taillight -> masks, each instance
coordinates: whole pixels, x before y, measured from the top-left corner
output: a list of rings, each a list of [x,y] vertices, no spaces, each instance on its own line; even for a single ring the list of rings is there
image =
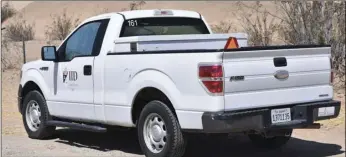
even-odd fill
[[[200,65],[199,68],[199,78],[203,85],[210,94],[217,95],[223,94],[223,69],[222,65],[216,64],[211,64],[209,65]]]
[[[201,78],[206,77],[210,78],[208,77],[223,77],[223,75],[222,66],[220,65],[204,65],[199,67],[199,77]]]

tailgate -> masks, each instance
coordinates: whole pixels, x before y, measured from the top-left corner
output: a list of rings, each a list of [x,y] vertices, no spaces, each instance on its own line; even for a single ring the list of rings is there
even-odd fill
[[[277,47],[273,48],[267,47],[261,49],[251,48],[245,48],[228,52],[224,52],[223,58],[223,62],[225,82],[224,86],[225,98],[225,110],[233,110],[265,107],[307,102],[325,100],[331,99],[333,95],[333,89],[330,83],[331,74],[330,55],[330,47]]]

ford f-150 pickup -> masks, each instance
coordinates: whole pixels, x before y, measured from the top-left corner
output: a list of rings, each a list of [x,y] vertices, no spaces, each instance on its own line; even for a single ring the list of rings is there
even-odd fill
[[[113,127],[137,128],[140,146],[145,156],[167,157],[181,157],[184,153],[187,135],[192,133],[221,134],[246,133],[254,144],[268,148],[277,148],[285,144],[290,138],[293,129],[317,128],[321,125],[315,121],[338,117],[341,102],[333,100],[332,72],[330,58],[331,47],[327,45],[307,45],[252,47],[247,46],[247,35],[243,33],[213,34],[205,19],[198,12],[178,10],[138,10],[104,14],[92,17],[84,21],[69,34],[59,47],[45,45],[41,50],[41,60],[25,63],[21,70],[21,78],[18,94],[18,108],[22,115],[25,128],[29,137],[35,139],[42,139],[52,135],[57,126],[99,132],[104,132]]]

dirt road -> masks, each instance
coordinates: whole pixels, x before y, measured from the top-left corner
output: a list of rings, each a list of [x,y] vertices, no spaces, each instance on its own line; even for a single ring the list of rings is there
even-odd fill
[[[54,138],[47,140],[33,140],[28,138],[24,130],[21,118],[16,105],[16,97],[19,79],[19,75],[18,71],[8,71],[3,73],[2,84],[2,156],[104,156],[127,157],[143,156],[138,145],[135,132],[122,132],[120,131],[103,134],[93,133],[64,129],[59,130],[56,134]],[[229,140],[209,140],[206,138],[200,138],[189,141],[186,157],[245,157],[316,157],[325,157],[329,156],[336,157],[345,157],[345,112],[344,108],[345,92],[335,94],[336,99],[342,100],[343,105],[340,115],[337,119],[322,122],[324,127],[318,130],[295,130],[292,138],[286,146],[281,150],[269,152],[254,148],[250,141],[244,136],[237,136]]]

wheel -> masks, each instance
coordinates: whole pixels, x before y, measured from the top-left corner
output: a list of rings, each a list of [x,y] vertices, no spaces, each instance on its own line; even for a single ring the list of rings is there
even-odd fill
[[[266,137],[262,134],[250,134],[248,135],[250,140],[252,141],[254,145],[260,148],[271,149],[275,149],[279,148],[283,146],[288,142],[291,137],[292,131],[292,129],[288,129],[286,130],[280,130],[278,131],[285,133],[281,136]]]
[[[48,107],[47,107],[45,99],[41,93],[37,91],[30,91],[25,97],[23,103],[22,114],[23,112],[23,121],[25,129],[29,137],[35,139],[43,139],[50,136],[54,133],[55,129],[55,126],[46,126],[45,124],[49,117]]]
[[[137,127],[138,133],[139,143],[144,154],[148,157],[181,157],[184,153],[187,141],[184,139],[177,119],[173,113],[167,105],[159,101],[151,101],[144,107],[140,115]]]

